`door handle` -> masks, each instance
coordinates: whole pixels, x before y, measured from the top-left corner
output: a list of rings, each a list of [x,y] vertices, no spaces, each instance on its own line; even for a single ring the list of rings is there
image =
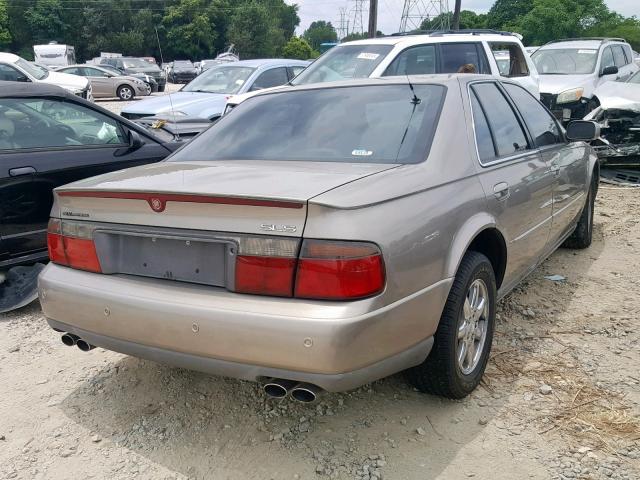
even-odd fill
[[[12,177],[24,175],[27,175],[36,173],[36,169],[32,167],[28,166],[30,167],[22,167],[14,168],[9,170],[9,175]]]
[[[495,185],[494,184],[493,190],[495,198],[499,200],[503,200],[507,199],[510,195],[510,191],[508,183],[504,182],[502,182]]]

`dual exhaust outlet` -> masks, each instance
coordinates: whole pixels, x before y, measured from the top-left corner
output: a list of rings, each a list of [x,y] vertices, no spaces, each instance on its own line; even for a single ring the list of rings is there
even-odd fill
[[[64,333],[61,338],[62,343],[67,346],[71,347],[75,345],[83,352],[87,352],[96,347],[90,344],[86,341],[82,339],[78,336],[74,334],[68,333]]]
[[[323,392],[321,388],[315,385],[307,383],[302,383],[290,380],[272,378],[267,380],[263,387],[264,392],[271,398],[281,399],[289,395],[295,400],[304,403],[312,403],[316,401]]]

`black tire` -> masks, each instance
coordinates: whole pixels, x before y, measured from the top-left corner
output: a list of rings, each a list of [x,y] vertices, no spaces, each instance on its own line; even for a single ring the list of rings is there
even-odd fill
[[[493,337],[495,318],[495,307],[497,291],[494,270],[488,258],[480,252],[468,251],[463,258],[448,296],[434,339],[434,345],[428,357],[422,364],[407,370],[408,381],[420,391],[453,399],[460,399],[471,393],[479,384],[484,373],[489,356]],[[463,373],[458,360],[459,328],[464,319],[464,306],[471,286],[479,279],[485,284],[488,303],[487,313],[485,314],[486,332],[476,364],[468,373]]]
[[[597,180],[594,179],[594,183],[592,183],[588,193],[587,198],[578,222],[574,231],[568,239],[561,245],[566,248],[577,249],[584,249],[589,247],[592,243],[593,223],[594,206],[597,186],[593,185]]]
[[[135,93],[134,88],[128,85],[120,85],[117,90],[116,93],[119,99],[123,101],[128,101],[133,100],[135,96]]]

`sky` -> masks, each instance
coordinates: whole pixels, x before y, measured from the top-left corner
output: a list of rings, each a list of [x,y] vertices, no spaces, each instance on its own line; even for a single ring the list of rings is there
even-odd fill
[[[340,16],[340,8],[346,9],[347,13],[353,15],[354,0],[284,0],[290,4],[298,4],[301,23],[297,33],[302,33],[314,20],[324,20],[331,21],[334,27],[338,27]],[[379,0],[378,30],[386,34],[398,32],[400,23],[404,0]],[[635,15],[640,17],[640,0],[604,0],[609,8],[627,16]],[[480,13],[486,13],[493,4],[495,0],[462,0],[462,8]],[[363,22],[366,30],[368,21],[367,11],[365,10]],[[454,0],[448,0],[451,10],[454,4]],[[369,0],[364,0],[365,9],[369,6]]]

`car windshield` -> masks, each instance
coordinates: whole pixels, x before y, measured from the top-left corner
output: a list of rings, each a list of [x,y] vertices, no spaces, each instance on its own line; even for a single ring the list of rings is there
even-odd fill
[[[123,64],[125,68],[148,68],[151,64],[143,59],[137,58],[130,58],[128,59],[123,59]]]
[[[352,45],[336,46],[328,51],[296,77],[291,83],[296,85],[335,81],[356,78],[368,78],[374,70],[392,49],[393,45],[366,44],[364,45]]]
[[[256,96],[242,103],[216,124],[170,158],[171,162],[224,160],[307,161],[357,163],[418,163],[425,160],[433,137],[446,88],[441,85],[414,85],[415,95],[407,84],[387,84],[291,91]]]
[[[540,74],[560,75],[583,74],[594,73],[598,54],[598,49],[589,49],[567,48],[557,49],[553,48],[551,49],[540,49],[531,55],[537,69]]]
[[[230,66],[221,66],[209,69],[189,83],[181,90],[185,92],[201,92],[227,94],[237,94],[255,69],[250,67]]]
[[[21,69],[38,80],[43,80],[49,75],[49,71],[44,68],[26,61],[20,57],[15,63]]]
[[[640,71],[637,72],[629,78],[628,83],[640,84]]]

